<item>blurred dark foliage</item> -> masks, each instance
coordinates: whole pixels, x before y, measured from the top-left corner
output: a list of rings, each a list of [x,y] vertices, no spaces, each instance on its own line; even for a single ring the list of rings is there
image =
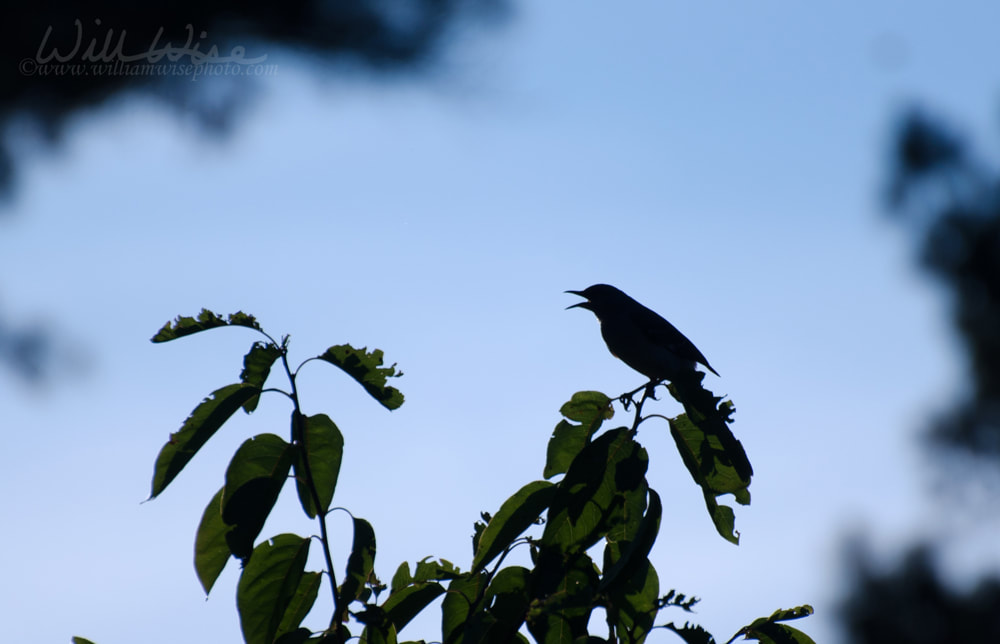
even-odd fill
[[[877,570],[870,557],[858,549],[849,558],[852,575],[851,592],[843,604],[845,640],[854,644],[951,644],[971,642],[1000,642],[1000,579],[986,578],[968,592],[958,591],[948,586],[939,574],[927,547],[919,546],[910,550],[896,569]]]
[[[504,15],[508,0],[294,0],[286,2],[243,0],[144,2],[104,0],[90,3],[46,0],[7,5],[0,35],[0,112],[3,140],[0,149],[0,191],[10,191],[17,161],[11,150],[12,129],[34,128],[50,140],[57,139],[68,116],[86,108],[103,104],[111,98],[137,91],[199,111],[209,125],[224,126],[236,102],[189,101],[204,90],[205,82],[192,82],[191,76],[171,78],[154,74],[132,75],[120,67],[112,73],[98,72],[94,59],[112,64],[126,57],[171,46],[208,52],[213,44],[224,57],[235,47],[244,47],[247,60],[283,48],[321,57],[358,60],[373,70],[409,71],[433,61],[455,23],[471,16],[493,18]],[[170,60],[162,55],[155,64],[192,63],[189,55]],[[138,67],[150,63],[149,55],[128,62],[122,67]],[[74,72],[52,70],[60,61],[79,68]]]
[[[29,382],[38,382],[47,374],[52,356],[51,335],[40,327],[32,326],[10,327],[4,319],[0,319],[0,364],[5,364],[13,369],[13,371]]]
[[[934,444],[958,448],[962,452],[994,460],[1000,465],[1000,174],[975,159],[961,138],[941,123],[922,113],[914,112],[904,118],[895,146],[889,197],[890,210],[893,215],[911,226],[919,240],[921,265],[944,284],[952,299],[953,316],[970,368],[972,380],[969,395],[936,419],[930,432]]]
[[[150,74],[129,74],[129,67],[148,65],[153,57],[142,53],[174,47],[208,54],[213,46],[225,57],[236,47],[244,47],[246,60],[267,55],[273,64],[276,49],[298,51],[315,60],[351,60],[375,72],[410,73],[431,67],[456,24],[471,19],[497,20],[508,10],[508,0],[294,0],[286,2],[186,0],[134,2],[105,0],[86,4],[59,0],[6,4],[0,38],[0,197],[10,199],[16,182],[19,148],[26,136],[30,143],[57,144],[69,118],[83,111],[100,108],[117,98],[137,94],[148,96],[193,115],[212,131],[227,130],[255,78],[214,77],[193,82],[190,75],[173,77]],[[0,363],[31,382],[41,379],[48,369],[51,343],[43,329],[19,328],[0,317]],[[182,54],[171,61],[169,55],[161,55],[155,65],[192,64],[194,56]],[[96,70],[118,63],[112,74]]]
[[[888,199],[891,214],[910,227],[919,242],[921,266],[942,283],[951,297],[954,322],[971,369],[970,392],[933,422],[929,434],[932,448],[949,447],[946,453],[933,448],[929,455],[941,463],[954,464],[954,459],[944,459],[945,453],[972,456],[986,463],[1000,464],[1000,174],[974,158],[963,139],[942,122],[916,110],[903,118],[894,146]],[[1000,578],[985,575],[972,590],[964,593],[946,584],[933,560],[931,545],[913,545],[896,569],[881,570],[857,547],[848,559],[852,577],[841,611],[847,641],[857,644],[949,644],[961,642],[1000,642]]]

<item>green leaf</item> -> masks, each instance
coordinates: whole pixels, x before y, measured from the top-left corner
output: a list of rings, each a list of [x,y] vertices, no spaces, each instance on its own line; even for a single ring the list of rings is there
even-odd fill
[[[558,423],[548,444],[546,465],[543,474],[546,479],[566,471],[572,461],[601,426],[604,420],[612,418],[614,412],[608,397],[600,392],[585,391],[574,393],[570,400],[561,407],[560,412],[570,421],[577,421],[576,425],[564,419]]]
[[[547,509],[555,491],[555,485],[545,481],[535,481],[524,486],[506,501],[492,518],[482,534],[478,544],[478,549],[472,564],[472,570],[479,570],[490,562],[510,545],[512,541],[537,522],[540,515]]]
[[[274,644],[306,644],[310,642],[319,642],[319,640],[310,640],[312,633],[309,629],[303,628],[299,628],[293,631],[285,633],[280,636],[275,640]]]
[[[557,548],[565,554],[587,550],[612,529],[609,519],[621,511],[619,506],[627,499],[627,492],[638,490],[645,494],[645,473],[648,466],[648,454],[634,439],[626,428],[618,428],[607,432],[586,446],[574,460],[563,479],[559,482],[549,508],[542,543]]]
[[[765,644],[814,644],[813,640],[804,633],[791,627],[777,622],[803,618],[813,614],[813,608],[809,605],[803,605],[790,609],[779,609],[766,618],[758,618],[749,625],[744,627],[738,632],[737,636],[742,635],[747,639],[759,640]]]
[[[718,503],[714,494],[709,491],[704,491],[704,497],[709,514],[719,534],[724,538],[734,544],[738,546],[740,536],[739,532],[735,530],[735,516],[731,507],[724,505]]]
[[[401,630],[419,613],[444,592],[444,587],[435,582],[418,582],[393,592],[382,606],[387,618],[394,626],[397,632]]]
[[[560,413],[569,420],[575,421],[591,428],[591,434],[595,433],[603,421],[612,418],[614,413],[610,398],[601,392],[593,391],[581,391],[573,394],[570,400],[560,408]]]
[[[324,514],[328,511],[334,495],[343,456],[344,440],[340,431],[328,416],[321,414],[312,416],[297,416],[301,421],[301,425],[294,435],[299,436],[303,447],[294,466],[298,495],[303,509],[310,518],[315,518],[318,512]],[[310,489],[307,483],[307,471],[311,474],[321,506],[317,509]],[[295,411],[292,422],[296,421]],[[308,464],[303,460],[308,458]]]
[[[299,627],[312,608],[318,594],[322,579],[322,573],[316,572],[304,572],[285,612],[277,632],[277,637],[288,635],[294,638],[292,634],[300,631]]]
[[[636,566],[629,567],[630,577],[621,577],[619,583],[614,584],[609,591],[609,613],[613,618],[618,634],[620,642],[642,642],[652,629],[659,610],[658,598],[659,590],[659,580],[655,569],[647,558],[643,557]]]
[[[232,553],[246,562],[253,549],[253,545],[278,497],[297,453],[296,448],[274,434],[261,434],[245,441],[236,452],[227,469],[226,480],[221,503],[223,521],[233,527],[225,536]]]
[[[301,590],[302,580],[311,540],[292,534],[282,534],[256,547],[241,575],[237,590],[237,605],[240,616],[241,627],[246,644],[272,644],[293,600]]]
[[[474,609],[478,610],[474,602],[486,585],[489,577],[484,573],[469,573],[468,575],[452,580],[448,587],[448,590],[442,602],[442,642],[449,643],[458,641],[462,631]]]
[[[413,580],[417,582],[424,581],[435,581],[450,580],[465,576],[459,569],[449,561],[444,559],[434,560],[427,557],[418,562],[414,573]]]
[[[395,593],[410,585],[414,582],[412,575],[410,573],[408,562],[402,562],[390,581],[390,593]]]
[[[590,435],[588,428],[582,425],[575,425],[565,420],[561,420],[555,428],[547,446],[546,461],[543,476],[547,479],[567,471],[574,458],[584,447],[587,443]]]
[[[255,342],[244,358],[244,368],[240,375],[241,382],[262,388],[270,372],[272,366],[282,352],[279,347],[271,343]],[[244,403],[243,408],[246,413],[251,413],[256,409],[259,399],[259,394]]]
[[[597,570],[589,556],[581,553],[573,556],[563,564],[556,577],[558,581],[550,592],[544,592],[538,600],[532,602],[527,614],[527,622],[529,630],[537,642],[548,644],[569,644],[578,638],[587,636],[587,627],[591,613],[595,606],[595,593],[598,582]],[[533,576],[537,576],[542,566],[540,562]],[[537,594],[538,589],[532,583],[533,589]]]
[[[167,322],[151,340],[155,343],[165,342],[206,330],[226,326],[239,326],[251,328],[260,331],[262,330],[254,316],[239,312],[232,314],[225,318],[213,312],[203,308],[196,317],[189,317],[179,316],[172,322]]]
[[[605,566],[605,572],[597,592],[603,592],[615,585],[619,577],[626,579],[632,576],[638,568],[642,567],[643,563],[648,561],[648,556],[654,544],[658,534],[662,512],[662,505],[658,494],[653,489],[648,489],[649,507],[639,523],[638,529],[633,539],[624,543],[624,547],[619,543],[613,544],[620,553],[611,566]],[[658,592],[658,588],[654,594],[654,603]]]
[[[765,644],[815,644],[814,640],[801,631],[786,625],[768,622],[755,629],[745,632],[741,632],[747,640],[757,640]]]
[[[171,435],[169,440],[160,451],[155,464],[150,498],[154,498],[161,493],[209,439],[244,403],[260,393],[260,387],[240,383],[226,386],[215,391],[194,409],[179,431]]]
[[[362,385],[369,394],[389,410],[397,409],[405,402],[402,393],[387,384],[387,379],[401,376],[402,372],[397,371],[394,364],[388,367],[383,367],[383,351],[376,349],[369,353],[366,348],[356,349],[348,344],[332,346],[318,358],[340,368]]]
[[[482,605],[488,607],[487,611],[481,611],[475,617],[479,617],[478,624],[473,624],[468,641],[509,642],[512,638],[521,641],[514,636],[523,624],[531,601],[529,591],[531,580],[531,571],[521,566],[511,566],[502,569],[496,574],[487,589]]]
[[[71,641],[72,641],[72,644],[94,644],[92,641],[81,637],[73,637]]]
[[[814,608],[810,605],[806,604],[790,609],[780,609],[774,612],[769,618],[770,621],[786,621],[806,617],[814,614]]]
[[[221,505],[223,493],[225,488],[221,488],[212,498],[204,510],[196,535],[194,561],[197,574],[204,591],[208,594],[230,558],[231,554],[226,538],[226,533],[232,528],[223,521]]]
[[[358,620],[366,625],[360,638],[360,644],[397,644],[397,630],[380,606],[368,605],[364,611],[358,615]]]
[[[346,575],[340,590],[340,594],[344,601],[345,610],[347,604],[360,597],[367,583],[374,573],[374,561],[376,553],[376,542],[374,530],[366,520],[358,518],[353,518],[354,534],[352,550],[347,563]]]
[[[718,434],[704,431],[706,423],[696,424],[688,414],[683,414],[669,420],[670,430],[683,460],[693,479],[703,490],[709,513],[720,535],[736,545],[739,541],[739,536],[734,527],[734,513],[730,507],[718,504],[716,498],[725,494],[733,494],[737,502],[745,505],[750,503],[749,478],[740,474],[741,469],[731,463],[734,457],[729,453],[735,448],[725,447]],[[730,438],[738,444],[730,433]]]

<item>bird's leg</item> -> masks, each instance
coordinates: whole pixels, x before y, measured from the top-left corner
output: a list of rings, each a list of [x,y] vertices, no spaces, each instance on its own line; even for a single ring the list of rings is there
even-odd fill
[[[619,402],[623,405],[625,411],[629,411],[630,406],[637,404],[634,396],[648,387],[650,383],[647,383],[629,392],[621,394],[618,398]]]
[[[650,380],[648,383],[630,393],[630,401],[632,396],[640,390],[643,390],[643,395],[641,399],[635,403],[635,417],[632,428],[634,434],[642,420],[641,411],[644,403],[649,397],[656,401],[655,392],[655,388],[662,382],[658,380]]]

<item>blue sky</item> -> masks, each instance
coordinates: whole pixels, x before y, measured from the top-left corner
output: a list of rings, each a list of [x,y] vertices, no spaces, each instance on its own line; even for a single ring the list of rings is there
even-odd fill
[[[778,1],[734,4],[633,3],[628,10],[563,1],[520,5],[502,29],[463,31],[438,74],[386,84],[352,73],[330,75],[284,51],[266,51],[281,72],[263,81],[231,137],[220,141],[148,100],[131,100],[76,119],[58,153],[31,153],[14,211],[0,223],[0,283],[6,312],[54,326],[90,366],[34,391],[3,374],[0,445],[10,462],[0,472],[8,528],[0,538],[11,641],[66,641],[75,633],[105,644],[198,640],[238,641],[232,565],[205,603],[190,562],[194,529],[235,447],[254,432],[285,432],[288,410],[281,399],[265,400],[256,415],[235,419],[158,500],[144,505],[156,452],[204,394],[236,380],[251,334],[229,329],[157,347],[147,340],[168,318],[201,309],[254,312],[272,334],[290,333],[301,360],[340,342],[379,347],[404,370],[405,407],[390,415],[341,374],[314,363],[301,381],[307,411],[333,416],[348,440],[337,501],[372,522],[379,538],[378,573],[387,580],[399,563],[433,555],[468,566],[472,523],[542,471],[545,445],[562,404],[576,390],[627,391],[642,381],[605,351],[595,320],[561,292],[599,282],[614,283],[671,320],[694,341],[723,376],[705,382],[737,403],[735,430],[754,463],[753,505],[737,509],[738,548],[718,538],[663,426],[644,424],[639,438],[651,453],[651,482],[664,498],[665,521],[653,555],[663,586],[703,597],[695,619],[721,638],[776,608],[811,602],[818,614],[801,625],[819,641],[833,641],[842,538],[861,530],[887,551],[923,533],[944,539],[968,569],[996,565],[986,540],[962,536],[962,522],[930,522],[940,508],[925,500],[930,482],[914,437],[926,417],[957,393],[963,372],[941,294],[914,272],[907,235],[882,217],[879,196],[895,116],[912,100],[961,119],[967,133],[993,143],[998,84],[995,7],[986,2],[845,4],[819,8]],[[264,533],[312,531],[289,494]],[[403,636],[432,637],[433,619]],[[342,532],[339,565],[345,561],[350,536]],[[677,414],[671,400],[655,411]]]

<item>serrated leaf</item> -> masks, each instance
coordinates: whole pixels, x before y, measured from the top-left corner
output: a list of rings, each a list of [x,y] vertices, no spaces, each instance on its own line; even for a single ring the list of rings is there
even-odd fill
[[[311,540],[292,534],[281,534],[255,548],[240,578],[237,590],[237,604],[240,616],[241,627],[246,644],[272,644],[288,609],[300,588]]]
[[[537,522],[540,515],[547,509],[555,491],[555,485],[546,481],[535,481],[526,485],[504,502],[500,509],[492,518],[480,537],[476,554],[472,564],[472,570],[479,570],[490,562],[510,545],[512,541]]]
[[[687,623],[679,627],[672,623],[668,623],[663,627],[678,635],[686,644],[716,644],[715,640],[705,629],[698,625]]]
[[[303,416],[293,412],[293,424],[298,419],[301,423],[294,435],[298,436],[302,446],[294,466],[297,491],[303,509],[310,518],[315,518],[319,512],[324,514],[328,511],[334,495],[343,456],[344,439],[340,431],[331,419],[325,415]],[[319,499],[320,507],[316,508],[312,493],[307,483],[307,471],[310,473]],[[309,459],[307,463],[302,459]]]
[[[226,533],[232,528],[223,521],[221,504],[224,488],[220,488],[207,505],[204,511],[196,534],[194,563],[197,575],[207,596],[232,554],[226,540]]]
[[[223,521],[232,527],[226,535],[227,542],[232,553],[245,561],[250,556],[255,539],[259,534],[284,485],[297,451],[295,447],[274,434],[261,434],[245,441],[234,455],[227,469],[226,480],[221,503]]]
[[[206,330],[226,326],[241,326],[251,328],[260,331],[261,329],[254,316],[239,312],[230,315],[225,318],[207,309],[203,308],[197,316],[193,317],[178,316],[171,322],[167,322],[151,340],[155,343],[165,342]]]
[[[281,349],[272,343],[255,342],[244,358],[244,367],[240,375],[241,382],[262,388],[274,363],[281,355]],[[243,408],[246,413],[250,413],[256,409],[259,399],[259,394],[244,403]]]
[[[402,373],[397,371],[394,365],[383,367],[383,352],[378,349],[368,352],[366,348],[356,349],[349,344],[332,346],[318,358],[340,368],[362,385],[371,396],[389,410],[395,410],[403,404],[404,398],[401,392],[393,387],[387,385],[388,378],[401,377]]]
[[[259,394],[260,387],[238,383],[218,389],[195,408],[177,432],[172,434],[169,440],[160,451],[155,464],[150,498],[154,498],[161,493],[219,428],[249,399]]]

